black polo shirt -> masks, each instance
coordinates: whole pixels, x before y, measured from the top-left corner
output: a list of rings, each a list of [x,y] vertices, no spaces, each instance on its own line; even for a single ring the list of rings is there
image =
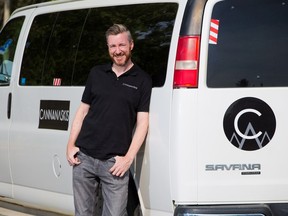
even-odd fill
[[[100,160],[105,160],[117,155],[124,156],[128,151],[132,138],[132,134],[136,120],[137,112],[149,112],[149,108],[152,84],[150,76],[135,65],[128,71],[117,78],[116,74],[112,70],[111,64],[110,64],[93,67],[88,78],[82,98],[82,102],[91,105],[88,113],[84,119],[76,144],[82,152]]]

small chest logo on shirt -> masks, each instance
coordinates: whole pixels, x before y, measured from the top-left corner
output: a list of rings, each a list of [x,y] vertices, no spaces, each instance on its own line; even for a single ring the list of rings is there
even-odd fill
[[[132,88],[137,90],[139,88],[137,87],[126,83],[122,83],[122,85],[127,87]]]

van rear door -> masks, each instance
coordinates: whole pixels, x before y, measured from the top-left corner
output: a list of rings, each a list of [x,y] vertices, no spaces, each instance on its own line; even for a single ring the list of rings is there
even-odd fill
[[[198,203],[237,203],[287,201],[288,173],[282,169],[283,165],[288,163],[287,151],[288,135],[287,131],[288,109],[287,97],[288,93],[288,63],[287,59],[288,53],[288,6],[284,1],[274,0],[236,0],[232,1],[208,1],[205,8],[202,30],[198,95],[198,133],[197,137],[198,167]]]

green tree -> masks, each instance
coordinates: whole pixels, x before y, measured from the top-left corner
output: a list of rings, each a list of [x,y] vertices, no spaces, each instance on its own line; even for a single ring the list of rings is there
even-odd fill
[[[11,1],[10,2],[10,6],[11,12],[18,8],[29,5],[39,3],[51,1],[53,0],[4,0],[7,2]]]
[[[33,4],[45,2],[52,1],[54,0],[0,0],[0,18],[1,16],[0,23],[2,27],[4,23],[5,24],[9,17],[12,12],[18,8]]]

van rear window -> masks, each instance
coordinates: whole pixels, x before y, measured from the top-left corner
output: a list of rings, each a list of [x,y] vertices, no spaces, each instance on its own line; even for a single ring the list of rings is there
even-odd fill
[[[231,1],[222,1],[215,4],[212,14],[210,36],[208,55],[207,76],[207,86],[212,88],[233,87],[267,87],[288,86],[288,63],[287,59],[288,55],[288,2],[284,0],[233,0]]]
[[[84,86],[89,72],[94,65],[107,63],[110,62],[105,36],[105,32],[113,23],[123,23],[131,30],[135,45],[132,55],[132,60],[152,76],[153,86],[158,87],[163,86],[165,82],[169,48],[176,15],[178,7],[177,3],[156,3],[154,4],[128,5],[111,7],[95,8],[80,10],[66,11],[39,15],[35,17],[26,43],[21,70],[19,84],[25,86],[29,85],[36,86]]]

